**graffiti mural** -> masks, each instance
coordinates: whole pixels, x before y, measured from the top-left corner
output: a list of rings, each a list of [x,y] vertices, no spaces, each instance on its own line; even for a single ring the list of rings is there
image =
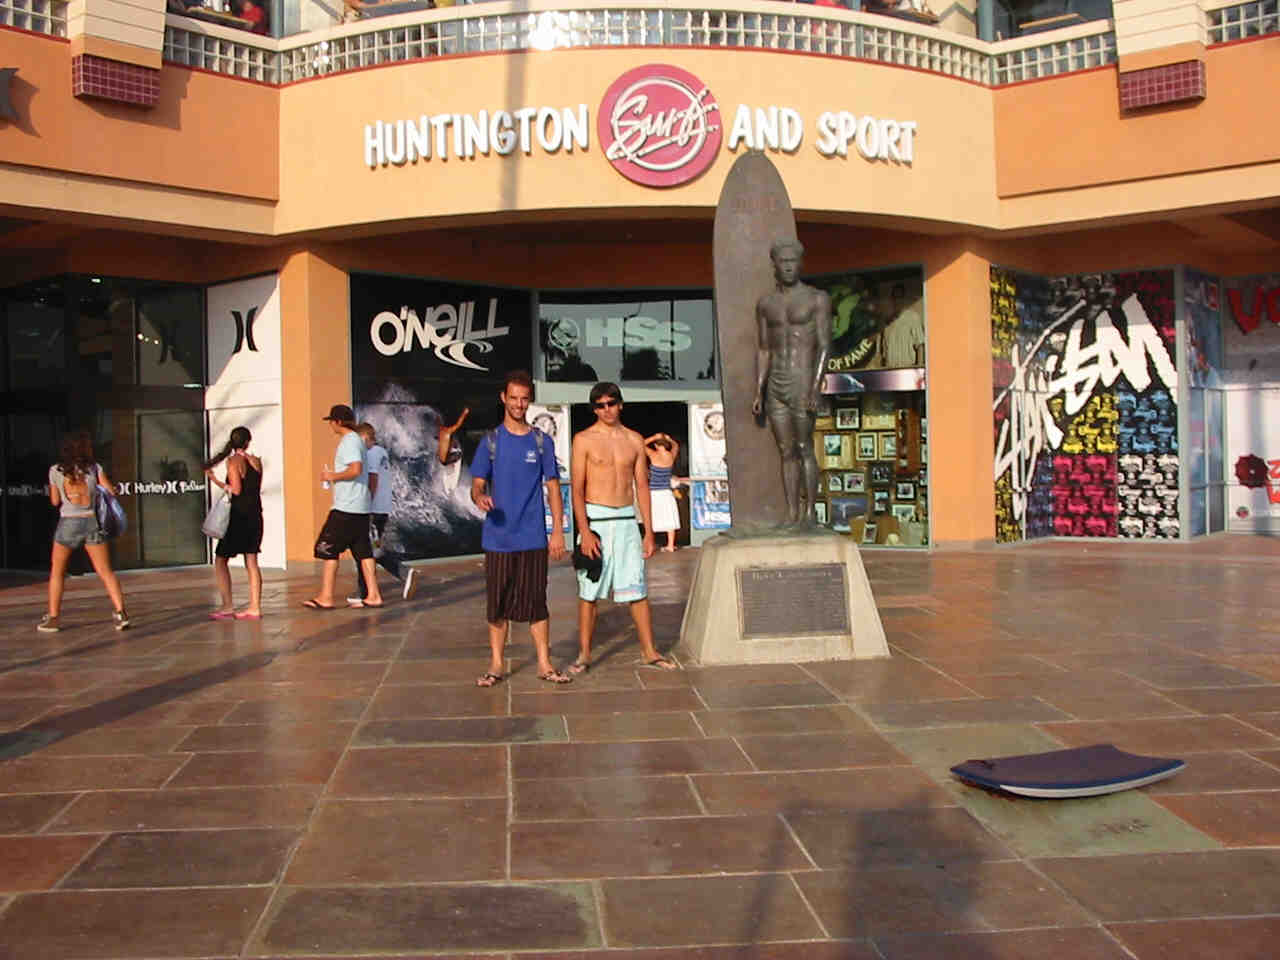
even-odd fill
[[[991,271],[994,461],[997,540],[1010,542],[1047,536],[1169,538],[1179,537],[1174,272],[1159,271],[1046,278],[993,267]]]

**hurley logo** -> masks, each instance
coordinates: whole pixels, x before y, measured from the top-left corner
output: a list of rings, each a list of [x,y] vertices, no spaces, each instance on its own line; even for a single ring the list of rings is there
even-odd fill
[[[236,341],[232,353],[235,354],[241,351],[242,347],[247,346],[250,351],[258,352],[253,336],[253,326],[258,307],[251,307],[242,318],[241,311],[235,310],[230,311],[236,325]]]

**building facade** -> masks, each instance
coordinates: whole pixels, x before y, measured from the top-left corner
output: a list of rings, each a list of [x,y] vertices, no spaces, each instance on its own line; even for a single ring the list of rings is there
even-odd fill
[[[334,402],[352,402],[390,450],[396,501],[388,547],[410,558],[475,552],[479,519],[468,502],[466,460],[499,412],[495,395],[507,368],[530,368],[537,384],[537,414],[567,468],[569,434],[590,422],[586,391],[596,378],[621,382],[631,425],[681,440],[680,474],[691,477],[687,531],[695,542],[728,523],[717,325],[713,297],[712,221],[724,180],[737,155],[762,149],[783,176],[806,251],[806,279],[832,296],[834,348],[814,442],[822,470],[820,519],[870,546],[935,547],[1058,536],[1176,540],[1222,530],[1269,531],[1280,514],[1280,397],[1280,129],[1269,120],[1280,97],[1280,30],[1275,3],[954,4],[852,9],[750,0],[673,10],[664,3],[492,3],[436,9],[349,3],[355,18],[340,24],[311,0],[269,4],[266,33],[253,33],[243,7],[166,9],[156,0],[0,0],[0,299],[5,319],[3,567],[43,567],[52,526],[42,483],[62,430],[88,424],[136,522],[116,550],[123,567],[205,562],[199,520],[208,499],[199,461],[236,425],[248,425],[267,466],[265,564],[306,558],[329,500],[317,477],[334,448],[322,416]],[[467,411],[460,458],[442,468],[434,458],[436,429]]]

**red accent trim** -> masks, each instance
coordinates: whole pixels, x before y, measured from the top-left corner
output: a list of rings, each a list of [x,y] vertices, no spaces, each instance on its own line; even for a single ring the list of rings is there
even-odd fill
[[[1256,36],[1240,38],[1222,41],[1215,43],[1206,44],[1206,50],[1214,50],[1232,46],[1252,43],[1260,41],[1273,40],[1280,38],[1280,30]]]
[[[66,37],[59,37],[37,31],[33,31],[9,25],[0,25],[0,30],[8,31],[48,40],[70,44],[70,38]]]
[[[234,81],[242,82],[274,89],[278,89],[284,85],[231,74],[223,73],[206,68],[189,65],[165,59],[162,63],[164,67],[191,71]],[[401,63],[414,61],[400,61]]]
[[[1003,84],[993,84],[989,87],[994,91],[1020,86],[1058,80],[1068,77],[1072,77],[1105,70],[1117,70],[1117,63],[1112,63],[1078,70],[1074,70],[1045,77],[1030,78],[1025,80],[1008,82]],[[993,75],[996,69],[993,67]]]

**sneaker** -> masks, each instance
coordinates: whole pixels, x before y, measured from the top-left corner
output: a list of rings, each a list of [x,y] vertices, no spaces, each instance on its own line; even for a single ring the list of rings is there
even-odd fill
[[[61,631],[60,618],[46,613],[42,617],[38,624],[36,629],[40,632],[51,633]]]
[[[412,595],[414,589],[416,576],[416,569],[410,568],[405,575],[404,584],[402,594],[402,599],[409,600]]]
[[[119,611],[113,611],[112,615],[114,627],[117,631],[123,630],[130,626],[131,621],[126,611],[122,609]]]

